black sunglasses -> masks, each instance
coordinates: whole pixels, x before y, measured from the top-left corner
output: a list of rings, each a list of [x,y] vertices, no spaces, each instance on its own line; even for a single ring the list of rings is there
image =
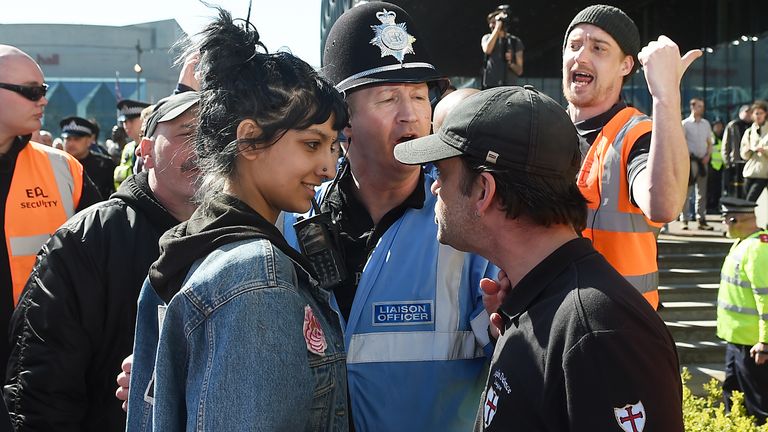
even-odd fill
[[[26,86],[4,83],[0,83],[0,88],[1,88],[15,92],[21,95],[27,99],[34,102],[38,101],[45,96],[49,87],[46,83],[39,86]]]

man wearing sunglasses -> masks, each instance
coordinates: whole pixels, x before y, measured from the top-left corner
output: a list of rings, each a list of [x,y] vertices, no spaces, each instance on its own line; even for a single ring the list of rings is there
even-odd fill
[[[744,393],[744,404],[748,413],[756,417],[759,423],[764,423],[768,414],[768,231],[757,226],[754,210],[756,203],[731,196],[720,199],[723,223],[727,224],[727,236],[737,240],[723,263],[718,298],[717,323],[717,336],[727,341],[726,353],[725,378],[723,385],[723,394],[726,410],[730,412],[732,391],[737,390]]]
[[[45,95],[47,89],[41,69],[30,56],[12,46],[0,45],[0,194],[0,230],[4,238],[0,245],[0,309],[0,334],[7,335],[7,323],[35,261],[36,253],[55,230],[77,211],[99,201],[100,197],[94,186],[83,174],[83,168],[75,158],[61,151],[30,141],[31,134],[40,128],[44,108],[47,103]],[[0,340],[0,363],[4,368],[8,355],[7,339],[3,336]]]

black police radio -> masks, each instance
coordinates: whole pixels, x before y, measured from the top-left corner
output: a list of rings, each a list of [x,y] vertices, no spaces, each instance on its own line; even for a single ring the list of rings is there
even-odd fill
[[[308,218],[299,217],[293,225],[301,251],[308,259],[319,280],[319,285],[325,289],[330,289],[341,284],[348,277],[342,254],[339,247],[340,243],[338,238],[339,232],[338,226],[332,218],[330,212],[321,212],[318,204],[313,197],[312,204],[315,215]]]

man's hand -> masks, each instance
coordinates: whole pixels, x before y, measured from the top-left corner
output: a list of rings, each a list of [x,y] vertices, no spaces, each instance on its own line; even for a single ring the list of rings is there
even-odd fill
[[[490,318],[490,330],[493,337],[496,338],[503,333],[503,321],[501,316],[497,312],[507,295],[511,289],[511,284],[505,272],[501,269],[498,274],[498,282],[484,277],[480,282],[480,287],[483,292],[483,302],[486,310],[489,314]]]
[[[122,409],[127,412],[129,392],[129,385],[132,366],[133,354],[124,359],[121,366],[122,372],[117,377],[117,381],[118,387],[115,394],[117,398],[122,401]]]
[[[750,350],[750,354],[754,360],[757,365],[761,365],[765,364],[768,359],[768,344],[761,342],[756,343]]]
[[[196,68],[200,60],[200,52],[194,52],[186,57],[179,77],[179,83],[183,84],[197,91],[200,91],[199,77],[196,71]]]
[[[638,58],[644,70],[650,94],[654,97],[663,98],[679,94],[679,88],[682,76],[692,62],[702,55],[702,51],[697,49],[689,51],[681,58],[678,47],[671,39],[662,35],[656,41],[652,41],[639,52]]]

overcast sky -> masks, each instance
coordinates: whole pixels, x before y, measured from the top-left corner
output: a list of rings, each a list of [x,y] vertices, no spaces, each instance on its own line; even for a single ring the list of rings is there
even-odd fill
[[[109,25],[119,26],[175,18],[180,26],[190,35],[199,32],[214,15],[213,11],[196,0],[41,0],[25,1],[5,0],[13,6],[6,5],[0,15],[0,23],[55,23]],[[256,26],[264,43],[271,52],[285,46],[294,54],[316,67],[320,66],[320,0],[253,0],[251,20]],[[209,3],[221,6],[230,11],[235,18],[246,18],[249,0],[210,0]]]

